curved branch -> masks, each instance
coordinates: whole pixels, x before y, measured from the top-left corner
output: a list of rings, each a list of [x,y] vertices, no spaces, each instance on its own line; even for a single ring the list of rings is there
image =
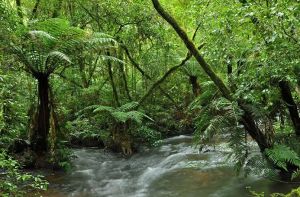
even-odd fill
[[[150,75],[149,75],[146,73],[145,72],[138,63],[134,60],[129,51],[127,47],[123,44],[121,46],[124,50],[127,56],[134,67],[147,79],[151,81],[153,80]],[[158,88],[161,92],[164,95],[177,107],[175,108],[180,108],[177,105],[176,101],[162,88],[160,87],[162,86],[158,86]]]
[[[167,77],[168,77],[179,68],[183,66],[192,56],[189,52],[186,56],[186,58],[182,60],[182,62],[178,65],[171,68],[165,73],[163,77],[162,77],[157,81],[153,84],[146,94],[140,99],[138,106],[140,106],[148,97],[155,89],[157,87],[167,79]]]
[[[221,79],[213,70],[210,65],[206,62],[200,54],[193,42],[190,40],[186,32],[182,29],[174,18],[168,13],[163,9],[158,0],[152,0],[154,6],[157,11],[173,28],[189,50],[190,52],[195,58],[202,68],[218,88],[224,97],[229,100],[232,100],[231,92],[230,91]]]

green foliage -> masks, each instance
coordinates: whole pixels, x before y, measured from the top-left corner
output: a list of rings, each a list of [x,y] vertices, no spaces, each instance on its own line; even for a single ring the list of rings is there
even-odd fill
[[[28,84],[24,83],[21,78],[16,78],[11,74],[15,71],[11,70],[6,70],[4,71],[0,70],[0,130],[0,147],[6,146],[10,143],[13,138],[18,138],[22,136],[26,135],[27,114],[26,113],[27,107],[30,101],[29,99],[25,100],[21,93],[23,91],[19,88],[25,88]],[[19,75],[25,78],[20,72]]]
[[[71,122],[67,122],[66,127],[66,128],[71,134],[77,138],[97,137],[99,137],[101,136],[100,132],[97,131],[97,127],[96,129],[87,118],[82,118],[84,119],[77,119]]]
[[[30,106],[38,103],[36,96],[36,84],[31,75],[36,71],[51,74],[51,87],[55,96],[58,122],[62,132],[57,137],[61,144],[72,136],[81,138],[98,137],[105,140],[114,126],[121,125],[139,142],[147,142],[154,145],[161,136],[184,133],[181,123],[186,120],[182,113],[186,112],[189,105],[191,119],[195,118],[191,125],[196,124],[195,137],[198,143],[206,143],[213,140],[214,136],[225,136],[233,150],[232,156],[237,162],[237,170],[248,164],[251,165],[251,160],[260,161],[264,158],[250,155],[246,132],[240,122],[243,112],[238,106],[237,100],[243,100],[254,119],[256,125],[265,133],[274,129],[276,145],[265,152],[279,168],[288,169],[289,164],[299,166],[298,156],[300,152],[298,139],[293,137],[294,129],[286,105],[282,100],[278,82],[284,80],[289,82],[294,100],[298,106],[300,101],[299,92],[299,27],[300,10],[298,1],[259,1],[249,0],[245,6],[241,1],[217,0],[161,1],[182,25],[190,37],[198,25],[199,28],[194,40],[196,46],[205,42],[200,52],[215,71],[230,88],[235,101],[229,101],[223,98],[214,83],[210,81],[193,58],[182,69],[180,73],[176,73],[160,86],[160,90],[150,96],[143,106],[136,110],[137,103],[131,101],[139,100],[154,82],[160,78],[167,70],[177,64],[188,51],[171,29],[154,12],[150,1],[141,0],[127,1],[101,1],[96,0],[78,1],[62,1],[59,18],[52,18],[53,10],[57,1],[41,2],[37,10],[36,16],[31,16],[35,1],[22,1],[23,20],[19,17],[16,6],[7,0],[2,0],[0,6],[0,146],[6,147],[15,137],[27,138],[30,125]],[[53,155],[53,162],[61,162],[61,166],[68,168],[70,152],[59,143]],[[191,104],[193,98],[188,75],[196,75],[202,92]],[[114,85],[122,107],[112,107],[114,102],[113,85]],[[265,168],[265,160],[259,164],[255,164],[257,169]],[[112,77],[107,72],[107,62],[111,63]],[[130,55],[120,47],[118,42],[127,47]],[[149,115],[156,120],[155,124],[148,123]],[[295,171],[293,178],[298,175],[300,171]],[[19,71],[24,69],[30,76]],[[231,65],[232,73],[226,71]],[[260,23],[252,23],[255,18]],[[268,123],[270,128],[265,128]]]
[[[4,0],[0,2],[0,38],[1,42],[5,41],[11,33],[15,31],[15,30],[18,25],[18,20],[16,12],[11,5],[8,0]]]
[[[71,149],[67,148],[65,144],[61,142],[59,143],[58,143],[56,148],[52,154],[50,159],[50,163],[52,164],[59,169],[63,169],[64,171],[68,172],[73,169],[72,168],[71,162],[74,157],[73,151]]]
[[[280,168],[285,169],[283,170],[289,171],[288,166],[289,165],[293,165],[297,167],[298,168],[300,168],[300,159],[297,153],[288,147],[284,145],[278,145],[280,144],[276,145],[273,145],[275,146],[271,149],[267,149],[265,152],[266,155],[272,160],[274,164]],[[292,179],[298,177],[299,173],[297,170],[292,176]]]
[[[294,189],[287,194],[278,193],[274,193],[270,194],[270,197],[299,197],[300,195],[300,188],[295,188],[297,189]],[[257,197],[266,197],[265,193],[264,192],[260,193],[258,193],[254,191],[250,190],[249,192],[250,192],[252,196]]]
[[[107,106],[97,105],[91,106],[86,109],[94,108],[93,113],[98,114],[102,114],[106,116],[109,116],[115,120],[115,122],[120,122],[124,123],[128,121],[133,122],[139,124],[141,124],[143,119],[146,118],[150,120],[152,120],[150,117],[143,113],[139,111],[134,110],[134,109],[137,105],[137,103],[135,102],[130,102],[132,103],[127,103],[117,108]],[[103,113],[103,112],[107,112],[108,113]]]
[[[143,120],[149,120],[154,121],[148,116],[140,111],[134,110],[138,104],[137,102],[130,102],[116,108],[115,107],[99,105],[94,105],[87,107],[78,114],[81,114],[77,120],[76,120],[77,130],[78,131],[73,134],[82,136],[82,137],[86,135],[91,136],[98,136],[105,141],[108,137],[108,133],[104,130],[112,131],[116,125],[121,124],[127,125],[125,130],[131,134],[132,136],[140,141],[145,142],[150,145],[154,145],[161,137],[160,133],[150,128],[152,124],[148,125]],[[90,112],[94,113],[93,117],[103,127],[104,123],[107,124],[107,128],[103,128],[99,130],[99,128],[95,129],[91,124],[91,118],[88,119],[84,117],[89,115]],[[84,129],[80,129],[82,125]]]
[[[15,55],[18,60],[23,64],[23,69],[30,74],[34,74],[39,72],[51,74],[61,63],[67,62],[71,62],[67,55],[62,52],[57,50],[57,39],[51,35],[47,32],[39,30],[31,30],[33,31],[24,32],[24,34],[20,36],[19,42],[23,43],[10,43],[11,47],[6,51],[10,54]]]
[[[12,159],[11,157],[6,154],[4,150],[1,150],[0,155],[0,167],[1,171],[0,178],[0,195],[4,197],[11,197],[9,196],[20,197],[24,196],[29,192],[35,192],[48,189],[47,188],[48,184],[49,183],[44,180],[42,176],[38,175],[39,176],[34,176],[30,174],[22,172],[20,169],[20,165],[17,161]]]
[[[200,110],[199,114],[195,120],[196,130],[195,135],[195,139],[198,144],[204,145],[209,142],[213,141],[215,136],[223,138],[225,137],[233,151],[229,156],[233,158],[236,163],[236,169],[239,173],[244,166],[248,156],[248,151],[247,136],[246,132],[240,122],[243,111],[239,107],[237,103],[229,101],[223,98],[213,98],[216,96],[216,92],[211,92],[209,89],[201,95],[195,102],[204,105]],[[209,97],[213,99],[210,103],[203,103]],[[196,104],[193,102],[192,106]]]
[[[161,137],[162,139],[161,133],[156,131],[157,130],[151,129],[151,125],[146,125],[139,127],[133,134],[133,136],[141,140],[142,141],[144,141],[151,146],[158,146],[160,143]]]

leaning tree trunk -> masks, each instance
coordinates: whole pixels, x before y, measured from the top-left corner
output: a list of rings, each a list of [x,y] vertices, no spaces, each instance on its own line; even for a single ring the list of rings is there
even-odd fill
[[[292,96],[291,90],[288,82],[286,81],[281,81],[280,80],[279,85],[281,92],[281,96],[283,100],[286,104],[289,111],[290,117],[292,121],[295,131],[296,135],[299,136],[300,136],[300,119],[298,111],[298,108]]]
[[[190,52],[195,58],[201,67],[214,83],[222,94],[222,96],[230,101],[234,100],[231,94],[232,93],[227,87],[224,83],[222,79],[215,73],[211,67],[200,54],[198,50],[193,43],[189,38],[186,32],[181,28],[177,22],[169,13],[165,11],[163,7],[160,5],[159,0],[152,0],[154,7],[157,11],[173,28],[189,50]],[[269,135],[267,133],[265,134],[259,129],[251,113],[247,108],[243,101],[238,101],[239,105],[244,112],[244,114],[241,121],[247,131],[251,136],[255,140],[259,146],[262,153],[266,148],[270,148],[273,146],[273,142],[265,135]]]
[[[36,120],[33,126],[33,132],[31,138],[31,142],[33,151],[39,154],[44,153],[48,151],[48,137],[50,126],[50,116],[49,95],[49,76],[45,74],[39,74],[37,78],[38,82],[38,100],[39,98]]]

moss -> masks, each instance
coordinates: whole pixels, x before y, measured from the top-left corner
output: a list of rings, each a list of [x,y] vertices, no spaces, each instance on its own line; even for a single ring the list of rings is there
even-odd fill
[[[288,194],[276,193],[271,194],[270,197],[300,197],[300,187],[295,189],[294,189],[289,193]],[[256,197],[266,197],[266,194],[265,196],[264,192],[260,193],[257,193],[253,191],[250,191],[251,194]]]

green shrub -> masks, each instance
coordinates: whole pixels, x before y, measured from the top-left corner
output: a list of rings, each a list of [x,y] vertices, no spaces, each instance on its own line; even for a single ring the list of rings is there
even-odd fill
[[[6,153],[4,150],[0,150],[0,173],[1,171],[0,178],[0,196],[5,197],[20,197],[25,196],[25,193],[29,191],[31,192],[35,192],[38,194],[39,191],[48,189],[47,188],[48,184],[48,182],[42,179],[44,178],[40,175],[35,176],[28,173],[25,173],[20,170],[20,165],[17,161],[13,159],[8,155]]]

